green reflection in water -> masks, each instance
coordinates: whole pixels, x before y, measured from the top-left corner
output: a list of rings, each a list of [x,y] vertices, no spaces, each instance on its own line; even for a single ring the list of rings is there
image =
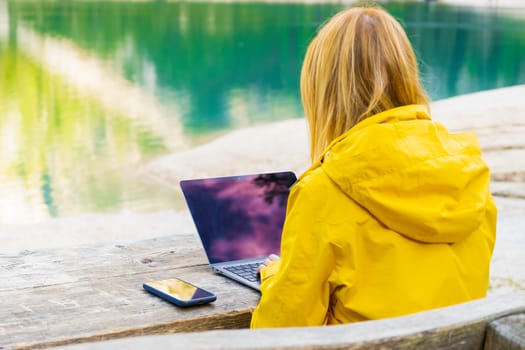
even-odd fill
[[[41,216],[61,216],[94,211],[108,211],[131,207],[137,210],[151,210],[174,207],[176,201],[171,195],[134,178],[136,168],[152,157],[196,144],[216,133],[251,125],[302,116],[298,86],[301,61],[308,43],[321,23],[344,6],[332,4],[194,3],[188,2],[10,1],[0,4],[0,54],[0,130],[3,139],[0,194],[12,194],[3,198],[25,196],[22,207]],[[433,100],[470,92],[525,83],[525,9],[515,9],[512,17],[500,13],[424,3],[390,2],[383,6],[403,22],[419,56],[425,84]],[[0,206],[0,223],[13,221],[2,214]]]
[[[147,189],[147,184],[138,185],[133,176],[126,173],[126,168],[131,169],[137,160],[167,152],[162,138],[147,128],[114,111],[105,110],[95,99],[74,89],[60,77],[47,72],[34,60],[3,44],[0,48],[0,115],[0,134],[2,138],[0,173],[2,199],[0,209],[5,213],[0,213],[1,222],[5,223],[38,221],[45,218],[87,212],[117,210],[125,199]],[[151,197],[157,209],[162,191],[152,192]],[[132,206],[141,208],[140,198],[132,198]],[[12,200],[14,197],[23,197],[24,201]],[[18,211],[12,208],[18,205]]]
[[[165,103],[186,97],[181,119],[186,133],[200,133],[223,128],[233,128],[260,121],[266,121],[301,116],[297,81],[304,50],[318,26],[332,14],[344,7],[337,4],[314,5],[296,4],[157,2],[134,3],[110,2],[23,3],[15,2],[12,7],[18,21],[32,26],[41,33],[70,39],[84,49],[96,52],[101,59],[108,61],[128,79],[152,90]],[[422,62],[426,85],[434,99],[502,86],[512,85],[525,81],[523,62],[525,58],[524,21],[495,13],[420,3],[392,2],[384,6],[405,24]],[[239,100],[252,107],[244,117],[244,123],[233,117],[232,106]],[[275,105],[282,106],[289,115],[277,115],[273,109]]]

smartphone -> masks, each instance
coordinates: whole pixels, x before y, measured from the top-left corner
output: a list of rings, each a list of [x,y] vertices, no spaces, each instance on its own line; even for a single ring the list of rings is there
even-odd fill
[[[143,283],[143,288],[147,291],[180,307],[187,307],[195,305],[199,305],[215,301],[217,296],[215,294],[205,290],[178,278],[155,281],[151,281]]]

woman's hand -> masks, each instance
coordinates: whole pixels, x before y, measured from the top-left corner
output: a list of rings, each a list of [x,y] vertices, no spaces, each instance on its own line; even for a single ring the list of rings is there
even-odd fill
[[[271,254],[258,266],[256,271],[259,273],[260,271],[264,269],[271,263],[280,259],[279,255]]]

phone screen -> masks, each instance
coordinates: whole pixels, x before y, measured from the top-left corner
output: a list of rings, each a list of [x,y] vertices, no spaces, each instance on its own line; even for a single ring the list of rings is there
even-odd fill
[[[170,296],[180,301],[185,302],[190,302],[205,299],[213,298],[215,295],[201,288],[195,286],[189,283],[177,278],[158,281],[151,281],[144,284]]]

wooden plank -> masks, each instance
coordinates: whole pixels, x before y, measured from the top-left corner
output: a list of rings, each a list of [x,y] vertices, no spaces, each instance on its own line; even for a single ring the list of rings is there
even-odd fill
[[[201,245],[194,234],[186,234],[163,237],[130,243],[88,245],[72,247],[31,251],[24,251],[14,256],[0,255],[0,277],[4,280],[0,286],[0,291],[13,289],[30,288],[55,284],[70,283],[93,278],[96,274],[97,278],[108,278],[133,272],[142,272],[202,264],[207,262]]]
[[[245,327],[249,325],[251,311],[258,301],[259,294],[228,279],[213,273],[207,264],[201,246],[194,235],[164,237],[127,244],[89,246],[24,253],[17,256],[0,256],[0,278],[3,282],[0,288],[0,348],[38,348],[83,341],[89,341],[136,335],[172,333],[173,332]],[[211,304],[189,309],[180,309],[142,290],[142,283],[148,280],[176,277],[185,279],[216,293],[217,301]]]
[[[18,348],[22,349],[41,348],[60,345],[125,337],[136,337],[122,340],[124,344],[108,348],[133,348],[134,344],[145,349],[154,346],[149,342],[153,338],[156,345],[184,348],[214,349],[219,348],[270,348],[279,347],[325,349],[331,348],[368,349],[384,346],[391,348],[480,349],[487,323],[499,317],[525,311],[525,293],[508,297],[494,297],[444,309],[393,319],[330,327],[224,332],[207,332],[196,334],[182,334],[157,338],[136,336],[230,328],[248,327],[252,309],[260,298],[258,293],[211,272],[195,235],[178,235],[125,244],[99,245],[21,253],[16,256],[0,256],[0,277],[4,283],[0,287],[0,349]],[[143,291],[141,285],[145,280],[175,277],[184,278],[216,293],[219,299],[213,304],[189,309],[180,309]],[[250,338],[238,342],[241,336]],[[94,343],[103,347],[107,343]]]
[[[287,349],[296,350],[303,349],[318,350],[339,349],[356,350],[389,349],[419,349],[423,350],[436,349],[479,350],[483,349],[485,332],[489,322],[508,315],[525,312],[525,293],[493,296],[487,298],[453,306],[401,317],[336,326],[247,330],[234,330],[212,331],[197,333],[183,333],[160,336],[137,337],[97,343],[68,346],[60,350],[101,350],[118,349],[137,350],[159,348],[204,350],[227,349],[235,350],[242,349]]]
[[[501,318],[490,323],[488,327],[484,350],[497,350],[501,349],[514,350],[521,350],[525,349],[525,314],[518,315],[514,315]]]

